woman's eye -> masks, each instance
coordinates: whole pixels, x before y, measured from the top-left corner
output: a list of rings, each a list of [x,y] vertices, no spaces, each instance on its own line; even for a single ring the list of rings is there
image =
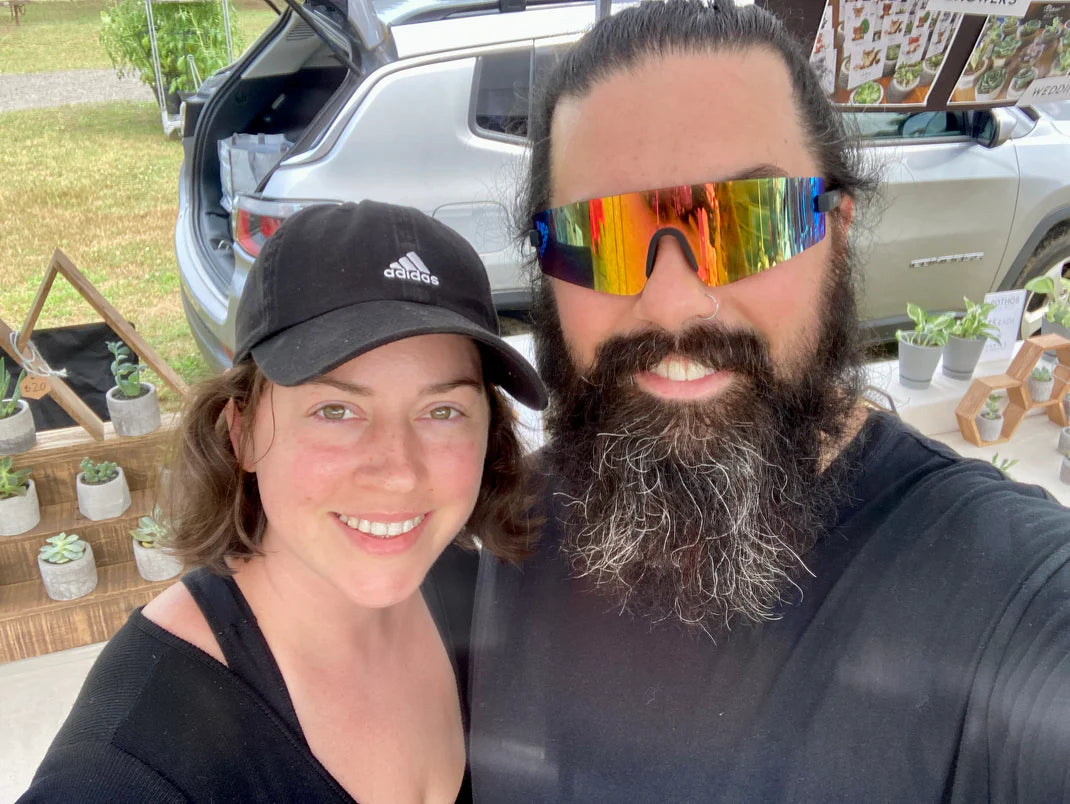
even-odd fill
[[[433,408],[428,414],[430,418],[438,420],[448,420],[461,415],[459,411],[452,407],[446,406]]]
[[[325,405],[318,409],[317,413],[323,418],[331,420],[342,420],[348,418],[352,418],[354,414],[347,408],[343,405]]]

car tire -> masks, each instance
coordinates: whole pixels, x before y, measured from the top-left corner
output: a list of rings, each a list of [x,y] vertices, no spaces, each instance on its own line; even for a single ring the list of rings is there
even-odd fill
[[[1049,275],[1056,279],[1065,276],[1070,279],[1070,224],[1063,224],[1045,236],[1023,268],[1015,287],[1020,288],[1028,281],[1036,277]],[[1028,291],[1021,327],[1021,335],[1023,339],[1039,333],[1045,309],[1044,297]]]

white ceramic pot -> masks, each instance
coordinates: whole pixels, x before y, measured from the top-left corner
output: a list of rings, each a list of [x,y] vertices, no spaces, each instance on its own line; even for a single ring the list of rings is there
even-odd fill
[[[1044,381],[1039,381],[1030,377],[1027,380],[1027,387],[1029,395],[1033,402],[1043,402],[1050,399],[1054,384],[1054,378]]]
[[[976,417],[976,422],[980,438],[984,442],[989,442],[998,440],[1001,436],[1004,420],[1003,414],[997,418],[992,419],[981,416]]]
[[[155,387],[149,383],[141,383],[142,387],[150,389],[141,396],[134,399],[125,399],[118,396],[118,386],[114,386],[107,392],[106,402],[116,434],[123,436],[135,436],[147,434],[157,429],[161,423],[158,399]]]
[[[29,406],[25,399],[20,399],[17,404],[16,412],[8,417],[0,418],[0,455],[11,455],[24,452],[34,445],[36,438],[35,423]]]
[[[183,562],[163,548],[145,548],[136,539],[132,539],[133,550],[137,567],[140,574],[147,581],[163,581],[174,577],[183,571]]]
[[[1070,457],[1070,426],[1061,428],[1058,441],[1057,451],[1065,457]]]
[[[899,84],[897,80],[893,79],[889,84],[886,94],[887,103],[900,103],[919,85],[920,77],[915,77],[911,83],[907,85]]]
[[[52,599],[64,601],[78,598],[88,594],[94,590],[98,582],[96,566],[91,546],[87,542],[83,555],[79,560],[61,564],[54,564],[44,561],[39,555],[38,564],[47,595]]]
[[[129,508],[131,499],[128,486],[123,469],[119,467],[117,477],[106,483],[97,485],[91,485],[84,482],[84,473],[79,473],[76,480],[76,487],[79,511],[90,520],[97,521],[119,516]]]
[[[28,479],[28,493],[0,500],[0,536],[12,536],[27,532],[37,526],[40,521],[40,511],[39,502],[34,481]]]

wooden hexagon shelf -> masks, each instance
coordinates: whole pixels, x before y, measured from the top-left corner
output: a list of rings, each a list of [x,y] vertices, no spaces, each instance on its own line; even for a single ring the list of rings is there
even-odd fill
[[[1005,374],[993,375],[974,379],[955,411],[960,431],[965,440],[977,446],[1002,444],[1011,438],[1028,409],[1043,408],[1051,421],[1064,427],[1070,424],[1062,401],[1070,389],[1070,341],[1058,335],[1043,335],[1026,339]],[[1009,405],[1003,410],[1004,421],[999,440],[982,441],[975,420],[990,393],[1006,388]],[[1050,398],[1044,401],[1035,401],[1030,398],[1026,381],[1033,369],[1047,350],[1053,350],[1058,358],[1053,373],[1055,381]]]

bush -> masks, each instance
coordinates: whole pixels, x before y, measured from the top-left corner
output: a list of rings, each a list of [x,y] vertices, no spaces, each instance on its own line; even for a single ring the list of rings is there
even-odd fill
[[[205,0],[201,2],[171,2],[153,4],[153,14],[164,94],[173,95],[181,91],[194,91],[201,80],[228,64],[226,42],[221,3]],[[158,95],[152,60],[152,50],[144,0],[117,0],[101,12],[100,42],[120,77],[134,73]],[[234,54],[242,50],[235,11],[232,4],[229,8]]]

